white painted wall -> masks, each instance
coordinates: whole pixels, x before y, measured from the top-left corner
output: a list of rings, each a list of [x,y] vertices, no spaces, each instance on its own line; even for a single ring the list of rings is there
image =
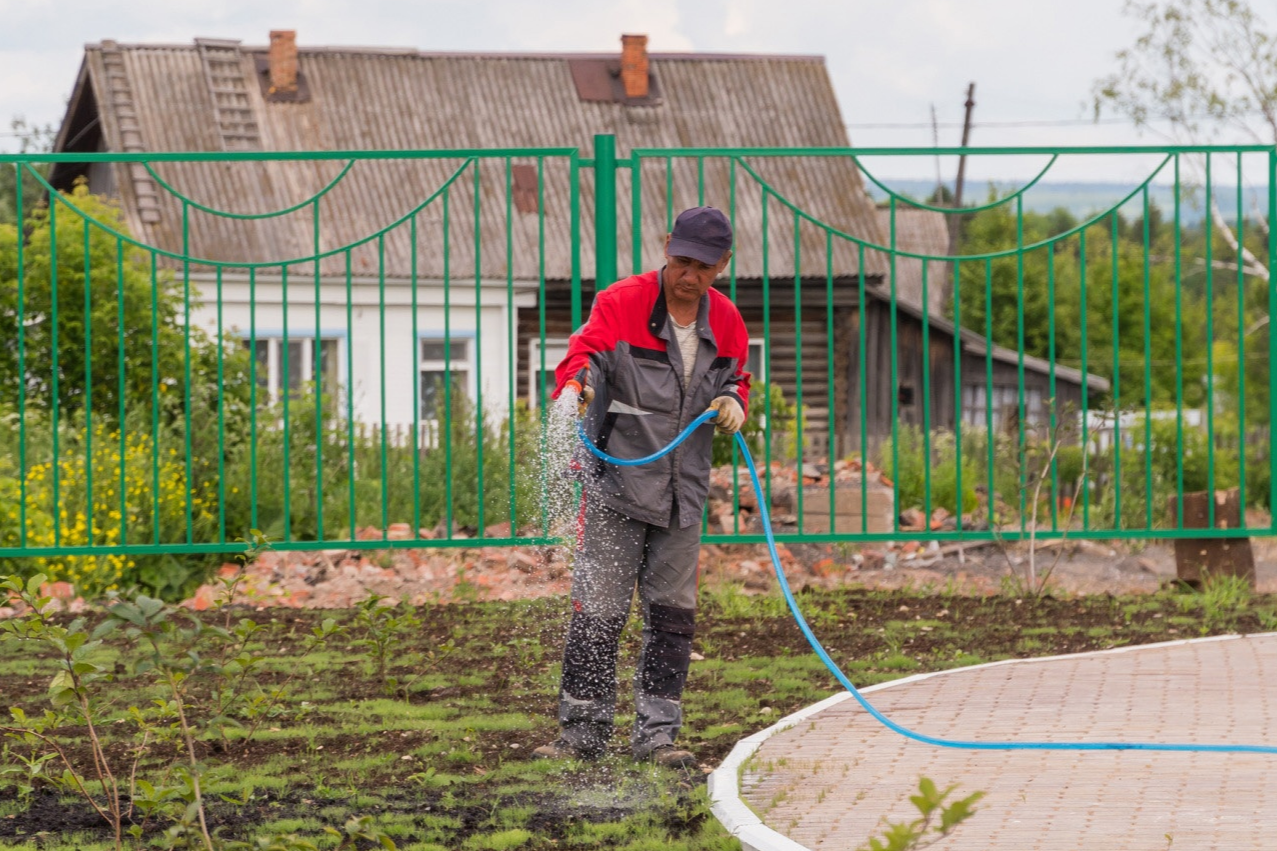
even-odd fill
[[[406,280],[386,281],[383,293],[377,280],[356,279],[351,282],[348,317],[346,281],[321,280],[319,291],[319,329],[321,338],[338,338],[339,383],[354,392],[355,419],[372,425],[383,422],[382,364],[384,343],[384,420],[387,425],[410,426],[414,420],[413,404],[419,351],[413,336],[412,287]],[[472,401],[482,399],[486,416],[506,417],[514,374],[511,370],[517,308],[535,306],[535,284],[517,283],[511,299],[505,281],[483,281],[479,288],[476,310],[476,286],[453,283],[448,301],[451,340],[469,340],[470,369],[467,389]],[[251,287],[247,276],[232,278],[224,274],[221,289],[223,331],[248,340],[255,321],[258,338],[282,337],[285,321],[280,278],[259,276]],[[314,338],[316,327],[316,294],[314,280],[289,280],[287,323],[289,339]],[[442,339],[445,331],[444,289],[441,281],[420,281],[417,291],[417,338]],[[192,275],[193,284],[199,288],[203,304],[191,322],[216,336],[218,324],[216,279]]]

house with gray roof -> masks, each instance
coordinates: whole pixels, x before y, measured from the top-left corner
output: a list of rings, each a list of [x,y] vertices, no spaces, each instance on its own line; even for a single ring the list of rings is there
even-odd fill
[[[251,344],[272,394],[311,379],[352,394],[359,420],[399,425],[438,418],[436,383],[447,374],[486,410],[503,413],[514,397],[539,405],[542,389],[572,330],[574,291],[586,315],[595,287],[595,172],[589,160],[597,134],[613,135],[617,152],[616,261],[620,274],[659,266],[669,220],[681,208],[707,202],[731,212],[738,238],[733,266],[720,287],[734,295],[754,335],[753,371],[796,397],[801,382],[811,447],[819,453],[832,432],[839,454],[859,448],[859,365],[862,289],[877,315],[890,303],[890,252],[856,247],[888,245],[883,223],[850,156],[751,156],[749,148],[848,148],[847,134],[822,56],[648,53],[644,36],[625,36],[620,53],[493,54],[298,45],[292,31],[275,31],[268,46],[201,38],[190,44],[89,44],[55,147],[58,152],[213,152],[199,161],[59,163],[51,179],[61,189],[84,177],[92,191],[116,196],[136,240],[157,250],[158,263],[192,280],[205,302],[192,321],[215,328],[214,294],[220,290],[223,324]],[[871,444],[890,431],[890,399],[915,398],[887,382],[888,337],[876,333],[867,349]],[[944,371],[944,330],[938,316],[930,337],[937,356],[900,358]],[[918,323],[926,311],[907,292],[898,296],[897,323]],[[231,162],[215,158],[221,152],[288,152],[290,157]],[[953,425],[953,386],[946,402],[936,396],[934,426]],[[661,150],[741,148],[736,156],[659,155]],[[1078,396],[1082,377],[1060,367],[1056,379]],[[984,357],[983,339],[963,334],[962,350]],[[377,151],[372,157],[334,157],[332,152]],[[922,344],[899,325],[897,338]]]

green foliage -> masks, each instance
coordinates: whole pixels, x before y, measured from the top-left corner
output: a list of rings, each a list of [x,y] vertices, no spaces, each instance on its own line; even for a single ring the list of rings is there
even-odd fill
[[[778,385],[758,381],[751,386],[750,400],[741,432],[757,464],[761,466],[765,448],[770,443],[774,461],[797,458],[797,441],[802,434],[802,428],[797,419],[794,405],[786,401],[782,388]],[[736,453],[734,436],[715,433],[712,446],[712,464],[716,466],[731,465],[734,457],[739,465],[744,464]],[[770,403],[770,423],[768,419],[768,403]]]
[[[345,420],[345,403],[324,395],[317,400],[311,384],[289,401],[286,419],[283,401],[263,407],[254,421],[244,426],[246,435],[257,434],[251,446],[235,453],[226,466],[226,523],[229,528],[260,527],[272,537],[305,540],[348,538],[367,526],[382,530],[392,523],[408,522],[412,530],[437,526],[450,512],[454,527],[475,532],[480,522],[479,485],[483,485],[483,526],[516,520],[518,528],[540,521],[540,426],[521,402],[514,416],[514,469],[510,459],[511,422],[487,416],[480,424],[475,407],[464,392],[453,392],[451,417],[444,432],[425,433],[414,443],[411,428],[381,430]],[[512,475],[516,518],[511,516]],[[323,503],[322,529],[319,507]]]
[[[1151,260],[1145,267],[1142,225],[1135,238],[1122,238],[1131,228],[1119,217],[1089,226],[1081,233],[1043,247],[1024,252],[1022,265],[1015,255],[995,258],[987,263],[963,263],[959,283],[962,326],[984,333],[987,328],[996,344],[1043,359],[1051,357],[1050,321],[1054,317],[1054,353],[1056,362],[1074,368],[1082,367],[1083,323],[1086,328],[1087,372],[1106,377],[1113,376],[1114,278],[1116,274],[1118,351],[1123,404],[1142,404],[1146,362],[1151,368],[1151,397],[1154,402],[1174,401],[1177,384],[1175,370],[1164,365],[1176,363],[1176,282],[1173,264]],[[1015,210],[1008,204],[972,215],[965,227],[962,248],[964,254],[1007,252],[1020,244],[1031,245],[1070,230],[1078,224],[1061,211],[1054,214],[1023,213],[1022,237],[1018,237]],[[1206,345],[1205,298],[1201,282],[1186,282],[1181,293],[1181,345],[1184,352],[1203,351]],[[1191,407],[1204,403],[1205,359],[1185,357],[1183,363],[1184,406]],[[1161,228],[1160,237],[1150,248],[1155,257],[1175,256],[1174,232]],[[1145,357],[1145,308],[1149,311],[1149,353]],[[1023,315],[1024,347],[1019,344],[1021,310]],[[1185,257],[1194,256],[1192,245],[1180,247]],[[1149,296],[1144,295],[1146,271]],[[1085,288],[1081,285],[1085,259]]]
[[[304,666],[297,665],[283,683],[267,691],[259,682],[263,657],[249,649],[262,629],[246,618],[228,630],[150,596],[113,597],[103,620],[91,630],[85,617],[65,623],[51,616],[51,598],[42,594],[48,577],[38,574],[28,578],[9,576],[0,581],[0,592],[25,604],[25,613],[0,622],[0,641],[37,644],[53,661],[54,672],[46,692],[51,707],[41,716],[30,716],[19,706],[9,706],[10,723],[0,722],[0,733],[6,740],[0,774],[27,796],[40,781],[81,799],[111,826],[118,849],[126,832],[140,840],[149,821],[165,824],[163,835],[169,847],[188,845],[215,848],[206,823],[202,776],[206,767],[196,756],[196,741],[215,731],[228,747],[227,728],[241,730],[240,742],[246,744]],[[108,695],[108,687],[122,677],[135,680],[148,699],[121,714]],[[130,668],[103,664],[104,639],[114,634],[122,635],[136,652]],[[384,835],[363,820],[348,823],[340,848],[354,848],[359,841],[380,841]],[[331,618],[314,628],[303,649],[312,652],[343,631]],[[133,741],[124,750],[113,750],[103,734],[111,721],[133,731]],[[92,756],[92,772],[67,754],[82,738],[85,729]],[[211,696],[211,710],[200,724],[195,705],[196,689]],[[255,531],[247,546],[256,553],[269,544]]]
[[[406,635],[420,627],[421,623],[405,600],[401,606],[396,601],[384,602],[388,599],[382,595],[371,594],[357,605],[356,625],[364,631],[364,637],[355,642],[369,650],[377,678],[385,684],[387,659],[394,648],[401,644]]]
[[[958,470],[955,435],[942,430],[930,436],[930,455],[921,429],[905,423],[897,427],[895,445],[889,438],[880,445],[877,464],[899,488],[899,503],[902,508],[924,507],[926,498],[928,464],[930,468],[930,504],[932,508],[941,507],[956,515],[958,507]],[[963,429],[962,510],[964,515],[970,515],[979,504],[975,486],[980,484],[977,447],[972,445],[972,430]]]
[[[219,385],[219,347],[201,328],[185,326],[188,292],[156,259],[107,232],[129,233],[121,212],[113,202],[90,194],[82,183],[70,193],[60,193],[52,206],[35,207],[26,218],[20,300],[18,268],[18,227],[0,224],[0,336],[11,344],[0,348],[0,398],[17,400],[24,391],[26,410],[57,410],[64,415],[90,406],[97,415],[119,419],[121,409],[153,404],[165,418],[179,417],[189,410],[193,417],[217,421],[218,400],[234,422],[244,413],[249,387],[248,352],[230,341],[221,347],[220,396],[216,391]],[[189,293],[191,312],[199,306],[198,292]]]
[[[910,796],[910,800],[920,813],[919,818],[906,822],[888,822],[881,838],[872,838],[861,848],[870,851],[910,851],[932,845],[949,835],[957,826],[975,813],[974,805],[985,795],[979,791],[957,801],[945,803],[949,795],[957,788],[956,784],[940,791],[931,779],[924,776],[920,780],[917,795]]]
[[[22,174],[23,205],[25,209],[31,209],[42,195],[42,187],[39,181],[27,171],[21,170],[14,164],[0,165],[0,225],[13,224],[17,221],[17,190],[18,175]],[[52,125],[32,125],[22,116],[14,116],[9,123],[9,128],[17,136],[19,143],[19,153],[32,153],[49,151],[56,136],[56,128]],[[47,163],[38,163],[31,166],[38,174],[47,178],[50,168]]]
[[[149,417],[128,417],[123,425],[95,420],[90,426],[83,411],[62,419],[54,429],[51,412],[29,412],[18,429],[16,415],[0,416],[9,426],[0,428],[0,546],[16,547],[22,543],[24,509],[27,547],[176,543],[186,541],[189,491],[191,532],[195,541],[217,538],[216,476],[200,475],[200,464],[193,464],[189,490],[182,438],[173,423],[160,422],[155,432]],[[100,556],[27,557],[13,560],[9,568],[27,577],[39,571],[54,580],[71,582],[82,595],[93,596],[132,586],[169,599],[181,599],[203,581],[210,558],[166,555],[131,556],[114,553]],[[25,458],[19,443],[25,436]]]

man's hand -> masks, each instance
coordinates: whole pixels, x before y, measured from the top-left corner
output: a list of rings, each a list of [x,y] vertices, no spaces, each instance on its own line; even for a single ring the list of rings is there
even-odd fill
[[[595,396],[594,388],[587,384],[583,386],[581,382],[575,379],[572,379],[565,383],[565,390],[569,390],[575,392],[578,400],[578,418],[584,417]],[[586,377],[588,381],[588,372]]]
[[[707,410],[717,411],[718,415],[715,420],[716,431],[723,434],[734,434],[739,431],[744,422],[744,413],[739,403],[734,397],[725,395],[715,398]]]

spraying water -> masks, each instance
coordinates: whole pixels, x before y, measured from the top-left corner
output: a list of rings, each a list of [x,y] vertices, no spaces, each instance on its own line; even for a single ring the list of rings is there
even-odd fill
[[[577,439],[578,395],[574,388],[568,386],[548,409],[543,422],[540,468],[525,471],[525,475],[537,476],[537,490],[540,495],[541,520],[546,536],[562,538],[570,546],[574,541],[578,502],[577,490],[568,474],[579,446]]]

